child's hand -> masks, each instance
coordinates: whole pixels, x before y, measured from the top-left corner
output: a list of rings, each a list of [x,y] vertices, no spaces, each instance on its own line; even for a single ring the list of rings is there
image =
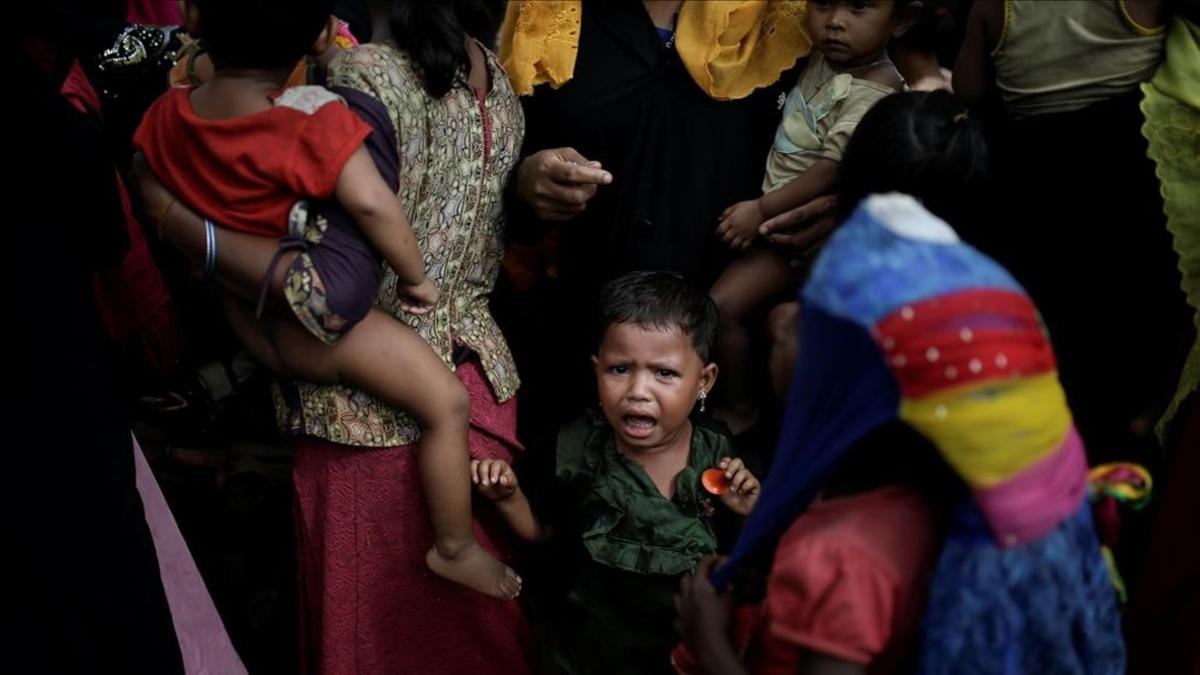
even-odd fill
[[[717,231],[718,236],[733,250],[746,250],[757,236],[759,227],[766,219],[759,200],[755,199],[740,202],[729,207],[721,214],[720,221]]]
[[[723,470],[726,478],[730,483],[730,489],[719,497],[725,505],[734,512],[744,516],[750,512],[757,501],[761,488],[760,482],[744,465],[741,459],[734,459],[726,457],[720,460],[717,467]]]
[[[710,555],[701,560],[693,574],[682,579],[679,593],[675,599],[676,613],[675,626],[693,658],[704,662],[709,652],[720,651],[734,651],[729,636],[733,604],[731,591],[719,593],[710,581],[711,572],[726,559],[722,556]]]
[[[495,501],[502,501],[512,496],[518,488],[517,478],[511,467],[507,462],[497,459],[471,460],[470,465],[472,482],[480,493],[489,499]]]
[[[437,303],[440,295],[436,286],[427,276],[420,284],[412,285],[397,283],[397,291],[400,296],[400,307],[406,312],[417,315],[421,315],[429,313]]]

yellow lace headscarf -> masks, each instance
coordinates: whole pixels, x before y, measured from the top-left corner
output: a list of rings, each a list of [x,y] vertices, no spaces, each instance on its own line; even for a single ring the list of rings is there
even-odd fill
[[[781,73],[810,51],[811,43],[805,28],[805,0],[686,0],[681,8],[676,29],[676,49],[687,70],[698,85],[714,99],[727,100],[745,97],[755,89],[773,84]],[[500,41],[501,58],[517,93],[523,95],[531,94],[535,86],[545,83],[557,88],[572,78],[577,53],[581,21],[582,0],[517,0],[509,3]]]

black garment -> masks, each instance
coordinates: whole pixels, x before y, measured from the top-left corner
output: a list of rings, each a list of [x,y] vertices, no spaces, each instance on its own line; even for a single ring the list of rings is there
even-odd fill
[[[350,32],[359,42],[364,44],[371,41],[372,33],[370,3],[366,0],[334,0],[332,14],[348,24]]]
[[[129,420],[122,410],[107,340],[94,301],[91,276],[96,268],[119,264],[128,243],[113,173],[97,131],[57,93],[57,85],[21,54],[5,58],[12,89],[21,93],[7,116],[13,170],[5,174],[8,202],[5,273],[10,280],[10,362],[6,378],[9,430],[5,435],[9,482],[10,556],[18,566],[9,578],[18,598],[6,607],[17,630],[11,662],[34,664],[39,672],[182,674],[182,660],[160,578],[155,552],[136,488]]]
[[[1155,497],[1150,506],[1153,527],[1147,542],[1141,575],[1130,595],[1124,618],[1124,625],[1129,654],[1128,674],[1137,675],[1156,675],[1164,673],[1195,673],[1200,661],[1200,647],[1195,638],[1200,632],[1200,532],[1195,523],[1196,514],[1200,512],[1200,493],[1194,487],[1195,476],[1200,475],[1200,397],[1194,393],[1181,407],[1178,416],[1179,436],[1155,487]],[[1122,570],[1127,580],[1131,577],[1127,568]]]
[[[168,87],[168,72],[174,64],[175,54],[181,46],[179,31],[167,31],[152,27],[129,24],[126,20],[128,7],[126,0],[47,0],[33,3],[16,3],[17,15],[29,23],[22,28],[33,34],[44,34],[79,62],[102,97],[104,124],[102,133],[109,157],[123,170],[127,169],[132,155],[131,138],[147,108]]]
[[[1032,117],[993,127],[991,142],[999,200],[995,221],[976,238],[980,247],[1003,263],[1026,288],[1046,323],[1058,361],[1058,370],[1077,426],[1093,463],[1120,459],[1152,463],[1159,452],[1152,428],[1173,392],[1192,335],[1190,310],[1180,289],[1178,263],[1165,224],[1159,184],[1141,132],[1140,90],[1072,112]]]
[[[559,89],[541,85],[525,100],[526,128],[525,155],[547,148],[569,146],[613,172],[614,184],[602,187],[583,214],[562,226],[563,241],[559,264],[562,279],[575,286],[591,286],[630,270],[663,269],[678,272],[697,283],[711,283],[729,256],[714,234],[719,214],[733,202],[759,196],[767,150],[779,118],[778,97],[796,77],[785,75],[776,86],[759,89],[743,100],[715,101],[696,85],[674,50],[664,46],[641,2],[584,2],[579,47],[573,78]]]
[[[586,358],[592,346],[595,305],[601,283],[632,270],[671,270],[708,289],[730,258],[727,248],[714,236],[720,213],[729,205],[760,195],[767,152],[779,119],[780,96],[796,82],[796,72],[784,73],[777,83],[736,101],[715,101],[693,81],[673,48],[665,47],[641,2],[630,0],[584,1],[574,77],[557,90],[544,84],[524,99],[526,118],[525,154],[556,147],[573,147],[590,160],[600,161],[613,175],[613,184],[601,187],[583,214],[562,225],[557,264],[558,278],[541,291],[545,294],[521,318],[502,322],[527,386],[522,391],[524,409],[537,416],[547,406],[558,411],[549,423],[563,422],[590,401],[577,388],[590,382]],[[509,230],[517,236],[544,228],[523,204],[514,204],[509,213]],[[554,392],[550,400],[539,400],[546,392]],[[563,391],[564,381],[573,394]]]

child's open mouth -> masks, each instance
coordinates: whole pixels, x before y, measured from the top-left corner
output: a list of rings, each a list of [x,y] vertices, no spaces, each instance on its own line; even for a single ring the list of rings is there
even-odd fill
[[[652,434],[657,424],[656,419],[650,416],[636,415],[626,415],[622,417],[625,434],[631,437],[638,438],[645,438]]]

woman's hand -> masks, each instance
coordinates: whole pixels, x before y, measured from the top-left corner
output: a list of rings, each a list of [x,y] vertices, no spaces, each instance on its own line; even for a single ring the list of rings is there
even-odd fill
[[[734,673],[743,672],[730,637],[730,629],[733,603],[731,591],[718,592],[709,580],[713,569],[724,561],[725,557],[712,555],[702,559],[693,574],[682,579],[679,593],[675,599],[677,615],[675,625],[691,656],[704,672]]]
[[[763,222],[759,229],[759,234],[765,237],[768,243],[780,250],[786,255],[801,257],[811,252],[835,227],[834,213],[838,203],[837,195],[823,195],[797,207],[784,212]]]
[[[566,221],[586,210],[586,204],[595,194],[599,186],[612,183],[612,175],[602,169],[599,162],[590,161],[572,148],[559,148],[540,151],[525,158],[520,164],[517,174],[517,194],[531,206],[540,219],[555,221]]]

